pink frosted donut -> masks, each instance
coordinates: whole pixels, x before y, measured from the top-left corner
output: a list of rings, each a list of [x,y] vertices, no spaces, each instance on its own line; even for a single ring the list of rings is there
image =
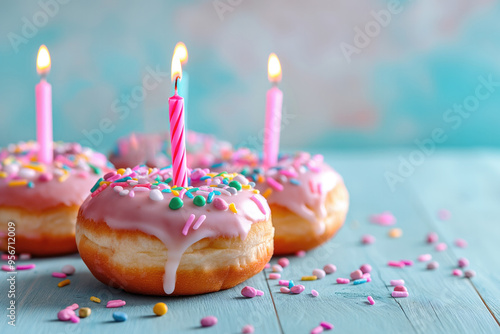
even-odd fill
[[[254,189],[248,185],[242,185],[236,181],[238,174],[210,173],[208,169],[196,169],[189,173],[189,187],[172,187],[171,168],[156,168],[138,167],[123,170],[119,177],[109,177],[94,187],[93,192],[81,206],[76,227],[76,237],[80,255],[95,277],[102,282],[134,293],[158,295],[188,295],[206,293],[233,287],[261,271],[272,256],[274,231],[271,221],[270,209],[265,199]]]
[[[15,237],[15,252],[20,253],[30,253],[36,256],[50,256],[76,252],[75,233],[76,218],[79,207],[88,195],[90,189],[102,174],[111,170],[105,156],[88,148],[84,148],[76,143],[54,143],[54,158],[53,163],[48,165],[37,162],[38,143],[34,142],[20,142],[0,151],[0,231],[10,231]],[[0,238],[0,249],[6,251],[14,239],[8,240],[7,235],[3,234]]]
[[[316,247],[332,238],[345,221],[349,202],[348,193],[341,176],[323,161],[323,155],[312,156],[305,152],[300,152],[292,156],[284,156],[280,158],[277,165],[267,169],[260,167],[258,156],[247,149],[241,149],[234,152],[232,156],[222,168],[245,175],[250,184],[260,190],[263,196],[267,199],[272,211],[273,223],[275,229],[274,250],[275,254],[291,254],[301,250],[306,250]]]
[[[144,164],[153,167],[166,166],[171,163],[170,148],[170,138],[168,133],[158,134],[142,134],[136,133],[119,139],[116,147],[113,153],[109,157],[110,161],[118,168],[124,168]],[[219,164],[222,160],[229,157],[232,147],[230,143],[216,139],[211,135],[188,131],[186,139],[187,161],[188,167],[195,168],[204,168]]]

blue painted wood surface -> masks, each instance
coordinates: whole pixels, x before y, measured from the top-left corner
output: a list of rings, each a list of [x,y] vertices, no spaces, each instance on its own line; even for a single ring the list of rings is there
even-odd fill
[[[233,289],[201,296],[168,298],[132,295],[103,285],[94,278],[77,255],[51,259],[37,259],[23,262],[37,264],[36,270],[19,272],[16,279],[17,327],[7,326],[6,314],[7,272],[0,272],[0,306],[1,312],[0,333],[138,333],[240,333],[245,323],[254,325],[257,333],[308,333],[323,320],[335,325],[334,333],[369,332],[376,333],[500,333],[497,320],[500,316],[500,276],[498,272],[500,243],[500,154],[493,152],[460,152],[435,154],[392,192],[384,177],[385,171],[397,168],[399,152],[329,154],[325,157],[344,177],[351,195],[351,208],[345,225],[336,237],[325,245],[307,254],[305,258],[289,257],[292,263],[282,273],[283,279],[293,279],[295,283],[305,285],[306,291],[299,295],[281,294],[276,280],[267,280],[269,269]],[[389,228],[368,223],[367,216],[386,210],[393,212],[397,219],[396,227],[403,229],[403,236],[397,240],[388,237]],[[92,315],[77,324],[57,321],[57,311],[73,303],[92,308]],[[373,265],[372,282],[360,285],[337,285],[336,277],[347,277],[364,262]],[[451,271],[460,256],[467,256],[478,275],[471,280],[452,276]],[[301,282],[299,278],[328,263],[336,264],[339,271],[318,281]],[[58,279],[51,277],[52,271],[59,271],[64,264],[71,264],[78,268],[69,286],[57,288]],[[128,304],[120,310],[129,314],[129,321],[115,324],[111,315],[117,309],[105,309],[105,302],[112,299],[124,299]],[[396,300],[390,296],[390,279],[405,279],[410,298]],[[440,254],[424,241],[426,233],[435,230],[450,247]],[[435,271],[425,270],[425,264],[415,261],[421,253],[431,253],[441,266]],[[246,300],[239,292],[247,284],[265,291],[265,296]],[[388,260],[414,259],[415,266],[400,269],[386,266]],[[220,321],[215,327],[201,329],[199,320],[206,315],[215,315]],[[160,318],[153,315],[152,306],[161,300],[169,306],[168,314]],[[452,220],[445,222],[439,221],[434,213],[442,207],[452,211]],[[362,245],[359,240],[363,234],[373,234],[378,240],[372,245]],[[458,237],[466,239],[470,247],[461,250],[453,245],[453,240]],[[91,303],[90,296],[102,298],[102,304]],[[365,300],[369,294],[377,303],[373,307]],[[312,297],[311,289],[318,290],[320,297]]]

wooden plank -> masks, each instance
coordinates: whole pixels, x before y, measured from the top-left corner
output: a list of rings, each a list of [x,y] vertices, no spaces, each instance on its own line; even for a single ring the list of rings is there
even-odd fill
[[[161,332],[178,333],[199,333],[201,318],[210,315],[216,316],[219,321],[216,326],[203,329],[203,333],[240,333],[243,326],[251,323],[258,333],[279,333],[280,329],[268,287],[261,274],[232,289],[216,293],[189,297],[159,297],[134,295],[103,285],[94,278],[79,257],[75,255],[53,259],[40,259],[28,262],[37,264],[37,268],[31,271],[19,272],[17,276],[17,324],[16,328],[7,325],[3,311],[0,327],[0,333],[39,333],[43,332],[86,333],[107,333],[111,332],[132,333],[157,333]],[[89,307],[93,310],[90,318],[82,319],[79,324],[57,321],[57,311],[76,302],[82,307]],[[57,284],[61,279],[51,277],[52,271],[59,271],[64,264],[73,264],[77,269],[75,275],[71,276],[71,285],[58,289]],[[241,296],[240,292],[244,285],[251,285],[266,292],[264,296],[247,300]],[[156,302],[165,302],[169,308],[168,313],[162,317],[155,316],[151,309]],[[105,307],[107,300],[121,299],[128,303],[125,307],[118,309],[109,309]],[[112,316],[113,311],[122,311],[128,314],[129,320],[123,323],[114,323]],[[8,286],[4,283],[7,273],[1,272],[0,292],[2,290],[1,307],[4,311],[5,299],[3,295]],[[103,303],[97,304],[89,300],[90,296],[100,297]]]
[[[486,151],[478,152],[472,151],[464,153],[449,152],[434,156],[426,161],[410,180],[414,186],[427,214],[436,222],[436,226],[441,238],[449,244],[455,260],[460,257],[467,257],[471,262],[470,268],[475,270],[478,275],[471,281],[497,320],[500,320],[500,274],[497,269],[500,265],[500,260],[498,256],[500,229],[499,219],[500,215],[500,153],[496,151]],[[440,221],[437,217],[436,213],[443,208],[451,211],[452,217],[447,221]],[[464,249],[456,247],[452,244],[456,238],[464,238],[468,243],[468,247]],[[432,180],[439,178],[439,184],[433,184]]]
[[[424,264],[417,263],[412,267],[402,269],[387,267],[387,260],[416,259],[420,253],[433,253],[443,268],[450,268],[455,261],[449,252],[435,253],[424,241],[425,234],[432,229],[433,222],[419,210],[418,205],[411,201],[412,195],[408,185],[404,184],[393,194],[389,189],[384,178],[384,172],[390,168],[397,155],[376,154],[360,155],[325,156],[327,160],[344,176],[351,195],[351,208],[347,224],[335,239],[319,249],[309,253],[306,258],[293,258],[290,267],[283,272],[282,278],[298,281],[302,275],[309,275],[314,268],[319,268],[328,263],[337,264],[338,272],[319,281],[300,283],[306,286],[306,293],[297,296],[281,294],[274,281],[270,281],[274,301],[285,333],[307,333],[321,321],[333,322],[339,332],[359,332],[368,330],[383,333],[440,333],[491,332],[498,331],[498,326],[478,295],[468,281],[451,277],[449,270],[427,271]],[[405,235],[397,240],[387,237],[388,228],[367,223],[368,216],[385,210],[393,211],[398,220],[397,226],[403,229]],[[334,282],[337,277],[346,277],[363,263],[370,263],[373,267],[373,282],[361,285],[339,285]],[[396,300],[389,295],[393,288],[387,286],[391,279],[404,279],[410,292],[410,298]],[[364,233],[375,235],[378,241],[372,246],[362,246],[359,241]],[[374,306],[367,305],[365,298],[371,294],[378,303]],[[314,298],[308,293],[313,288],[320,292],[320,297]]]

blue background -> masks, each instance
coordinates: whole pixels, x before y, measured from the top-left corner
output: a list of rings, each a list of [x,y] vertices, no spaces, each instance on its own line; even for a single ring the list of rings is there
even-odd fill
[[[190,75],[188,125],[190,129],[213,133],[236,144],[258,146],[264,122],[265,94],[270,85],[267,79],[267,59],[270,52],[278,53],[283,69],[283,79],[280,86],[284,93],[284,108],[289,120],[282,130],[282,147],[287,148],[373,148],[415,145],[415,140],[429,139],[434,128],[442,128],[447,138],[438,147],[500,146],[500,86],[455,128],[443,118],[448,109],[474,95],[480,76],[500,81],[500,6],[498,2],[484,0],[402,1],[400,13],[391,14],[386,26],[379,29],[368,45],[347,60],[341,49],[342,43],[354,45],[355,27],[364,30],[375,22],[372,12],[387,11],[388,1],[248,1],[244,0],[190,1],[122,1],[40,0],[36,1],[3,1],[0,8],[0,145],[35,138],[35,104],[34,87],[39,79],[35,69],[36,52],[41,44],[47,44],[52,58],[52,68],[48,80],[53,86],[54,138],[58,140],[79,141],[103,151],[109,150],[117,138],[132,132],[156,132],[168,129],[167,100],[171,90],[169,73],[171,57],[176,42],[183,41],[188,46],[189,60],[184,69]],[[156,88],[147,90],[145,96],[134,100],[133,107],[124,107],[132,94],[142,91],[144,78],[151,69],[165,73]],[[127,108],[128,116],[121,120],[116,111],[117,107]],[[112,129],[106,133],[98,128],[109,119]],[[26,30],[32,23],[34,30]]]

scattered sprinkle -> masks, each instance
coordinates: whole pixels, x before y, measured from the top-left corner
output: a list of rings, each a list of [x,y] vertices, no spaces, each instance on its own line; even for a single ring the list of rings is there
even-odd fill
[[[154,314],[158,316],[162,316],[166,314],[168,312],[168,308],[166,304],[161,302],[158,303],[153,306],[153,310]]]
[[[106,307],[109,308],[116,308],[121,307],[127,304],[126,303],[126,302],[122,300],[110,300],[109,302],[108,300]]]
[[[213,326],[217,324],[218,320],[215,316],[208,316],[203,318],[202,318],[200,322],[202,327],[209,327]]]
[[[392,297],[397,298],[405,298],[409,296],[409,293],[406,291],[394,291],[391,293]]]
[[[126,313],[122,312],[114,312],[112,315],[114,320],[117,322],[126,322],[124,321],[128,320],[128,315]]]
[[[466,278],[471,278],[475,276],[476,276],[476,272],[473,270],[466,270],[464,274]]]
[[[79,317],[81,318],[85,318],[91,315],[91,309],[87,307],[83,307],[79,309]]]
[[[394,225],[396,223],[396,219],[392,214],[392,213],[387,211],[380,214],[375,214],[370,217],[370,221],[375,224],[378,224],[384,226]]]
[[[439,267],[439,263],[436,261],[432,261],[427,264],[427,269],[431,270],[438,269]]]
[[[58,283],[58,287],[63,287],[68,285],[72,282],[68,279],[64,280]]]
[[[362,243],[367,245],[369,244],[373,244],[376,240],[376,238],[374,236],[370,235],[364,235],[361,240]]]
[[[352,272],[351,273],[350,275],[351,279],[355,280],[360,279],[363,277],[363,274],[361,270],[356,270]]]
[[[391,286],[403,286],[405,285],[405,281],[401,279],[397,279],[399,280],[391,280],[390,283]]]
[[[367,299],[370,305],[374,305],[375,303],[375,302],[372,296],[368,296]]]
[[[463,239],[456,239],[455,241],[455,245],[458,247],[462,248],[466,248],[467,246],[467,242]]]
[[[101,301],[98,297],[92,296],[91,295],[90,300],[96,303],[101,303]]]
[[[336,281],[338,284],[347,284],[351,281],[349,279],[345,278],[337,278]]]
[[[305,289],[306,288],[302,285],[297,285],[293,286],[290,290],[291,292],[295,294],[299,294],[303,292]]]
[[[430,232],[427,236],[426,241],[431,244],[437,242],[439,239],[438,234],[435,232]]]
[[[320,269],[314,269],[312,273],[312,275],[317,277],[317,279],[322,279],[326,276],[326,272],[324,270]]]
[[[254,328],[253,326],[248,324],[249,325],[245,325],[242,329],[242,334],[250,334],[254,333]]]
[[[418,261],[421,262],[426,262],[431,260],[432,259],[432,255],[430,254],[423,254],[419,256],[418,257]]]
[[[281,277],[282,276],[278,273],[270,273],[269,275],[269,279],[275,280],[278,279],[278,281]]]
[[[368,273],[370,273],[372,270],[372,266],[369,264],[363,264],[360,268],[360,269],[363,274]]]
[[[57,272],[53,272],[52,275],[52,277],[61,278],[66,278],[67,276],[66,274]]]
[[[458,265],[460,268],[464,268],[468,266],[469,266],[469,260],[466,258],[460,258],[458,261]]]
[[[288,266],[290,262],[288,258],[284,257],[278,260],[278,264],[283,268],[287,267]]]
[[[301,280],[304,281],[313,281],[317,280],[317,277],[315,276],[302,276]]]
[[[459,269],[455,269],[452,271],[452,275],[455,276],[462,277],[463,275],[463,271]]]
[[[323,269],[324,270],[326,274],[331,274],[336,272],[337,268],[335,265],[332,264],[328,264],[324,266]]]
[[[321,322],[320,325],[321,326],[325,329],[328,330],[332,330],[334,328],[333,324],[326,322]]]
[[[318,297],[319,295],[319,294],[316,290],[312,289],[311,291],[311,295],[314,297]]]

